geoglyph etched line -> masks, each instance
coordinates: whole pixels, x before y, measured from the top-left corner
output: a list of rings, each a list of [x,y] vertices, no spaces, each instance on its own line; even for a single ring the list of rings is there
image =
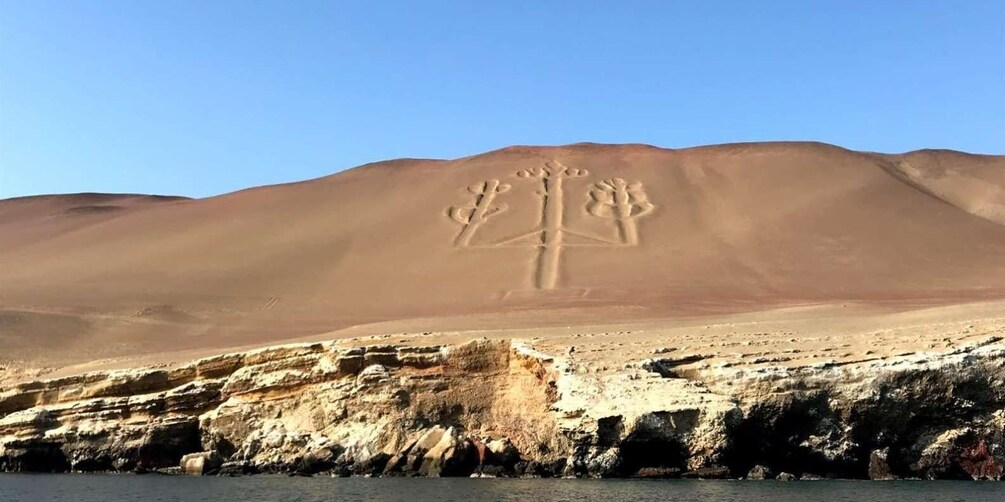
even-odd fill
[[[582,177],[588,174],[587,170],[570,169],[559,162],[547,162],[543,168],[531,169],[518,172],[518,176],[526,178],[538,178],[542,180],[543,189],[541,193],[543,198],[542,211],[542,228],[540,232],[540,247],[536,277],[537,288],[547,290],[554,289],[557,283],[563,236],[564,196],[562,182],[565,177]]]
[[[638,244],[638,233],[635,219],[650,213],[656,208],[648,199],[643,191],[641,182],[626,183],[623,178],[615,178],[596,183],[590,194],[593,200],[588,206],[588,212],[593,216],[618,220],[619,231],[623,244],[634,246]]]
[[[588,234],[567,228],[564,223],[564,178],[585,178],[589,173],[584,169],[572,169],[556,161],[547,161],[544,166],[522,170],[515,173],[518,177],[540,181],[541,211],[539,224],[535,229],[486,244],[475,245],[474,247],[536,247],[538,252],[533,279],[535,289],[552,290],[558,286],[562,249],[569,246],[602,247],[637,246],[639,241],[636,219],[652,212],[656,207],[648,201],[640,182],[627,182],[619,177],[597,182],[589,189],[590,202],[586,206],[587,215],[615,221],[618,229],[618,240]],[[469,206],[449,208],[448,216],[465,226],[454,240],[457,247],[471,247],[472,236],[488,218],[507,209],[505,204],[493,205],[495,194],[507,192],[511,187],[493,179],[467,188],[476,198]]]
[[[475,195],[475,199],[470,205],[460,207],[456,206],[449,209],[448,214],[454,220],[463,225],[462,229],[455,239],[455,245],[462,247],[467,247],[476,231],[489,217],[502,212],[508,208],[507,204],[492,205],[496,194],[503,193],[510,189],[510,185],[501,183],[497,180],[488,180],[480,184],[469,186],[468,191]]]

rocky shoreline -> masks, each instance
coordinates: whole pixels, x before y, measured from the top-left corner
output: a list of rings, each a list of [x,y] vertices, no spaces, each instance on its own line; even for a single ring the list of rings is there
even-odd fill
[[[205,358],[178,366],[98,372],[0,387],[0,472],[156,472],[168,474],[241,475],[264,473],[349,476],[588,477],[801,479],[1001,479],[1005,462],[1005,352],[1002,333],[991,333],[979,342],[949,350],[795,368],[768,365],[758,368],[690,367],[693,357],[655,351],[651,358],[595,371],[578,366],[572,353],[546,355],[527,341],[480,339],[457,345],[353,345],[344,341],[295,344]]]

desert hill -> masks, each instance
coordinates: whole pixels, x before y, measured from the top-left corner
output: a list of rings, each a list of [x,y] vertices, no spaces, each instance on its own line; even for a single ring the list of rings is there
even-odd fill
[[[0,200],[0,364],[59,365],[104,358],[198,349],[213,350],[282,341],[370,323],[414,319],[409,329],[490,328],[645,320],[769,309],[797,305],[847,303],[892,306],[964,303],[1005,298],[1005,157],[929,150],[897,155],[856,152],[818,143],[768,143],[728,145],[672,150],[640,145],[581,144],[559,147],[513,147],[455,160],[401,160],[372,164],[310,181],[250,189],[205,199],[85,194]]]

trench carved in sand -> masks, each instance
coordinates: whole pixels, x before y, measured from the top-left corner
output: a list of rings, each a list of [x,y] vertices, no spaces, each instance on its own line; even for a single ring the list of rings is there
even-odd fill
[[[592,185],[589,190],[590,201],[586,207],[587,215],[611,220],[618,230],[617,241],[568,228],[564,222],[565,208],[564,179],[585,177],[590,173],[584,169],[572,169],[556,161],[548,161],[541,167],[526,169],[515,173],[518,177],[539,182],[541,201],[540,221],[533,230],[490,243],[473,245],[472,239],[478,229],[492,217],[507,210],[507,204],[495,204],[496,195],[507,192],[511,187],[496,180],[489,180],[467,187],[475,199],[466,206],[455,206],[448,209],[448,216],[463,226],[453,242],[457,247],[532,247],[538,249],[533,278],[534,286],[540,290],[553,290],[559,286],[559,275],[563,248],[570,246],[595,247],[639,246],[639,235],[636,219],[652,212],[656,208],[647,198],[641,182],[628,182],[620,178],[601,180]],[[569,237],[577,238],[571,243]]]

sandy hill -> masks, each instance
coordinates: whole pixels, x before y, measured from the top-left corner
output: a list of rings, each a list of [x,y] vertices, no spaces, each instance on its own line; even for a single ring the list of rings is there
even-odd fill
[[[925,305],[962,303],[1005,298],[1005,157],[930,150],[894,155],[856,152],[813,142],[728,145],[675,150],[636,145],[579,144],[561,147],[513,147],[456,160],[400,160],[367,165],[317,180],[256,188],[204,199],[88,194],[17,198],[0,202],[0,364],[60,365],[104,358],[190,350],[215,350],[291,339],[369,323],[412,319],[410,330],[518,327],[660,319],[811,304]]]

